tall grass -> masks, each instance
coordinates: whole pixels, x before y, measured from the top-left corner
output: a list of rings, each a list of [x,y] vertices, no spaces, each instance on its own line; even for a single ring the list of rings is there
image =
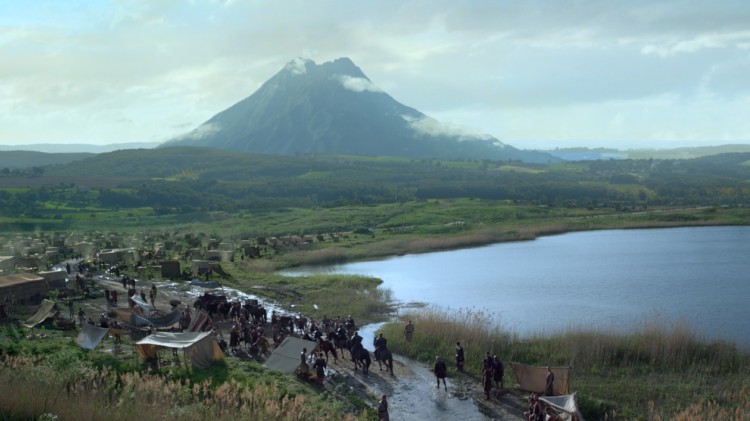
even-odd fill
[[[408,343],[403,334],[403,324],[387,324],[381,329],[394,350],[422,361],[432,361],[437,355],[449,362],[454,361],[456,342],[460,342],[465,352],[465,371],[478,374],[481,372],[481,364],[485,352],[501,357],[509,354],[516,335],[497,327],[494,315],[480,310],[466,309],[455,311],[432,307],[421,309],[404,312],[401,316],[402,321],[412,320],[415,330],[413,341]]]
[[[108,419],[117,420],[203,420],[207,419],[238,420],[260,419],[269,420],[368,420],[368,413],[355,414],[349,413],[332,399],[314,399],[288,393],[276,383],[241,384],[233,380],[214,387],[209,380],[194,384],[187,380],[170,380],[159,375],[134,372],[115,374],[106,369],[98,370],[82,366],[54,367],[34,358],[5,356],[0,362],[0,412],[4,420],[36,419],[45,414],[51,414],[59,419],[92,420]]]
[[[434,307],[404,313],[399,323],[386,324],[383,329],[394,351],[426,361],[440,355],[452,361],[456,341],[461,341],[466,353],[466,371],[474,375],[479,372],[484,352],[488,351],[504,360],[543,366],[572,366],[570,390],[578,392],[580,406],[586,419],[610,419],[689,420],[708,419],[750,420],[750,355],[736,349],[735,344],[719,341],[711,342],[696,336],[687,324],[681,321],[672,322],[656,315],[648,319],[632,333],[613,333],[596,329],[573,328],[553,334],[522,337],[496,327],[493,317],[486,313],[467,309],[452,314]],[[402,332],[406,320],[413,320],[416,332],[412,343],[406,342]],[[512,370],[506,370],[507,384],[514,383]]]

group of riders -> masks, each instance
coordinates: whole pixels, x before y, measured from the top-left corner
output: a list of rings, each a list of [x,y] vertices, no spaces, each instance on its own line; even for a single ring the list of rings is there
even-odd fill
[[[364,347],[363,340],[357,329],[356,324],[351,315],[345,318],[337,317],[330,319],[325,314],[320,321],[300,315],[294,316],[279,313],[273,309],[271,316],[271,336],[274,346],[278,347],[287,334],[293,334],[303,339],[317,343],[321,358],[328,360],[330,354],[338,362],[339,353],[343,358],[345,354],[345,350],[349,352],[356,369],[361,368],[364,372],[368,371],[371,364],[370,352]],[[241,312],[237,315],[232,311],[232,325],[229,335],[229,344],[224,343],[223,349],[227,348],[234,354],[243,351],[247,351],[249,355],[269,357],[269,343],[265,335],[263,320],[259,320]],[[380,364],[384,363],[388,371],[393,372],[392,353],[388,350],[386,338],[381,333],[375,337],[373,342],[375,359]],[[309,354],[310,361],[318,356]],[[218,336],[217,341],[222,345],[222,339]]]

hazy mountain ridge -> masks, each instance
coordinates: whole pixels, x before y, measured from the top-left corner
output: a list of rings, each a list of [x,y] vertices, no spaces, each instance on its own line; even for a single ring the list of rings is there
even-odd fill
[[[126,151],[157,148],[161,143],[134,143],[130,144],[95,145],[91,144],[42,144],[20,145],[0,145],[0,169],[4,168],[15,169],[64,164],[89,158],[95,155],[118,151]],[[583,160],[638,159],[668,159],[677,160],[707,157],[728,153],[743,153],[750,152],[750,145],[740,144],[729,144],[727,145],[677,148],[671,149],[658,149],[622,150],[611,148],[590,148],[586,147],[560,148],[544,151],[567,161]],[[79,152],[88,150],[96,152]],[[181,154],[182,160],[187,157]],[[200,155],[196,151],[190,153]]]
[[[557,157],[568,161],[587,160],[618,159],[691,159],[728,153],[743,153],[750,152],[750,144],[725,144],[725,145],[691,147],[670,148],[664,149],[629,149],[623,150],[611,148],[597,148],[581,147],[559,148],[543,151]]]
[[[523,151],[505,144],[490,136],[461,132],[438,122],[415,109],[401,104],[371,82],[358,67],[346,57],[318,65],[310,60],[297,59],[289,63],[250,96],[216,115],[191,132],[163,144],[162,146],[198,146],[257,153],[286,155],[305,154],[339,154],[404,157],[411,158],[520,160],[528,162],[552,162],[560,160],[546,153],[534,151]]]
[[[23,145],[0,145],[0,151],[31,151],[49,153],[88,153],[90,154],[103,153],[126,149],[146,149],[155,148],[163,142],[132,142],[130,143],[97,144],[77,143],[43,143]]]
[[[42,167],[52,165],[60,165],[82,160],[97,155],[92,153],[50,153],[27,150],[9,150],[0,152],[0,169],[19,169],[35,167]]]

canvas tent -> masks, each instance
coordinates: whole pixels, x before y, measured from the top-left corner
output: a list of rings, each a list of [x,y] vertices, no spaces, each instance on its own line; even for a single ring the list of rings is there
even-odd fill
[[[136,294],[128,298],[132,301],[144,312],[146,313],[150,313],[155,310],[152,306],[147,303],[137,294]]]
[[[80,331],[76,338],[76,343],[84,349],[92,350],[108,335],[109,329],[94,326],[88,323],[84,323],[82,326]]]
[[[31,316],[27,321],[23,323],[23,326],[29,329],[31,329],[37,325],[42,322],[47,318],[53,316],[55,312],[55,302],[45,299],[44,299],[38,308],[34,315]]]
[[[207,312],[203,310],[199,310],[192,319],[187,329],[188,332],[198,332],[206,330],[206,326],[210,327],[210,318]]]
[[[308,353],[316,349],[317,343],[290,336],[288,336],[273,352],[264,365],[268,368],[279,371],[285,374],[291,374],[300,364],[300,357],[303,347],[307,349]]]
[[[176,310],[164,316],[152,317],[143,317],[136,314],[131,310],[127,309],[114,308],[110,309],[109,313],[122,320],[125,324],[138,327],[152,325],[157,328],[169,327],[179,322],[181,315],[180,311]]]
[[[221,360],[223,357],[217,342],[214,339],[211,332],[201,332],[197,333],[193,332],[174,333],[168,332],[156,332],[144,338],[136,343],[136,350],[139,356],[145,361],[152,358],[156,358],[158,347],[164,347],[174,349],[180,349],[184,350],[186,357],[190,359],[192,366],[199,368],[204,368],[210,366],[213,362]]]
[[[584,421],[577,406],[575,393],[570,394],[559,396],[540,396],[539,400],[549,405],[566,421]]]
[[[531,392],[540,394],[545,392],[547,369],[546,367],[536,367],[518,363],[510,362],[515,376],[521,389]],[[552,367],[552,371],[555,376],[553,386],[553,395],[564,395],[569,393],[569,385],[570,367]]]

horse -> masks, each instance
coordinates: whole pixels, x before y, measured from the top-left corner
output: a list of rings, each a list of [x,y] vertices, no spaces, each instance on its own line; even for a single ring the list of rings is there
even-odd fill
[[[289,333],[294,331],[294,320],[293,316],[283,315],[278,317],[278,323],[280,327],[280,331],[284,333]]]
[[[383,346],[379,349],[376,349],[373,353],[381,371],[383,370],[381,363],[385,363],[387,371],[393,376],[393,358],[392,353],[387,347]]]
[[[363,347],[362,343],[356,343],[351,346],[350,350],[355,366],[356,371],[361,365],[363,373],[367,374],[372,361],[370,355],[369,351]]]
[[[226,296],[222,295],[215,295],[205,292],[203,296],[197,298],[194,303],[194,307],[197,309],[204,309],[211,317],[218,312],[219,304],[228,302]],[[226,310],[228,315],[229,308],[227,306]],[[226,315],[223,314],[226,320]]]
[[[257,323],[267,323],[267,310],[263,306],[257,305],[252,305],[245,304],[245,308],[252,317]]]
[[[220,314],[222,317],[223,321],[229,320],[229,314],[231,309],[231,305],[229,302],[225,301],[220,301],[216,307],[216,313]]]
[[[327,339],[319,338],[319,347],[321,351],[325,353],[326,361],[327,363],[329,356],[329,352],[333,354],[334,359],[337,363],[338,358],[336,349],[333,342]]]
[[[334,331],[331,331],[326,334],[327,339],[332,341],[334,346],[336,350],[341,350],[341,354],[342,358],[345,356],[344,349],[348,349],[347,339],[348,339],[346,334],[340,335]]]

